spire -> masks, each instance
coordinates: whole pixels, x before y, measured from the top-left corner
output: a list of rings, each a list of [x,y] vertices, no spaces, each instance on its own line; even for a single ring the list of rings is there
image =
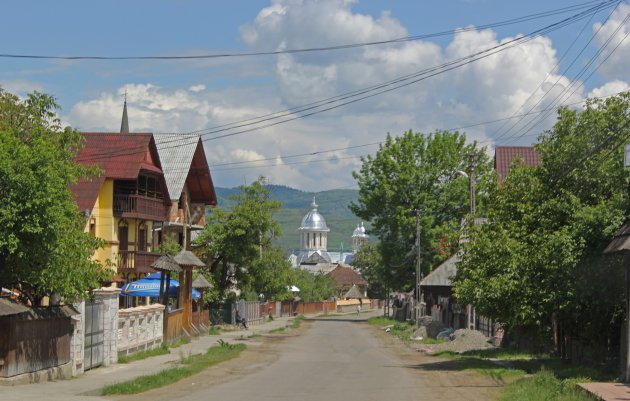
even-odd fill
[[[127,107],[126,100],[127,94],[125,90],[125,97],[123,109],[123,110],[120,133],[129,133],[129,124],[128,120]]]
[[[311,206],[314,211],[316,211],[318,206],[316,202],[315,196],[313,196],[313,200]]]

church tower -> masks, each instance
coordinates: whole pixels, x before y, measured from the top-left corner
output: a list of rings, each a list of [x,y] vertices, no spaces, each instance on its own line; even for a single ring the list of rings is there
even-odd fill
[[[328,262],[330,262],[330,256],[327,251],[327,235],[330,230],[327,226],[326,222],[323,216],[319,213],[317,204],[314,196],[313,199],[311,209],[303,218],[299,227],[300,237],[300,252],[298,256],[298,263],[304,262],[315,253],[319,255]]]
[[[369,242],[369,236],[366,234],[365,229],[363,222],[361,222],[354,231],[352,237],[352,243],[353,253],[356,253],[361,247]]]

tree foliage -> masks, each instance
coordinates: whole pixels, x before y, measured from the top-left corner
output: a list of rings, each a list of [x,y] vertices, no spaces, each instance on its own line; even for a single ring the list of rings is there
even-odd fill
[[[388,283],[391,279],[385,266],[382,259],[381,242],[364,244],[354,255],[352,264],[369,284],[368,289],[368,296],[371,298],[385,299],[387,297]]]
[[[623,167],[622,145],[630,136],[628,113],[630,102],[630,95],[625,94],[605,100],[589,101],[584,112],[561,108],[554,128],[541,134],[535,148],[541,156],[542,166],[535,168],[515,165],[504,183],[490,187],[486,211],[489,223],[471,229],[455,283],[455,293],[460,302],[474,304],[480,314],[499,320],[509,326],[535,326],[542,332],[549,331],[553,320],[591,339],[614,336],[618,329],[623,293],[623,272],[614,259],[600,255],[628,213],[628,187],[630,175]]]
[[[24,101],[0,88],[0,286],[18,289],[25,300],[37,305],[43,297],[57,294],[69,300],[84,296],[86,292],[98,286],[100,280],[105,279],[105,271],[90,258],[100,243],[94,238],[83,232],[85,222],[74,201],[68,185],[95,172],[80,166],[73,161],[76,151],[83,145],[80,133],[68,127],[62,128],[56,114],[58,105],[51,96],[35,92],[31,93]]]
[[[468,182],[459,171],[468,171],[471,157],[474,161],[477,185],[482,187],[488,178],[489,162],[485,152],[474,144],[466,144],[465,136],[457,132],[437,132],[427,135],[410,131],[399,137],[393,137],[388,134],[385,142],[374,156],[363,157],[361,170],[353,173],[359,187],[359,200],[349,206],[355,214],[371,223],[370,233],[376,235],[381,241],[380,251],[387,276],[380,281],[388,280],[393,288],[408,289],[414,282],[415,267],[416,209],[421,210],[421,252],[422,272],[427,273],[454,252],[462,219],[469,211]]]
[[[248,186],[241,186],[239,194],[230,196],[234,203],[230,209],[214,208],[209,216],[204,230],[196,240],[202,254],[210,263],[210,271],[222,297],[226,296],[226,290],[229,286],[229,279],[232,274],[238,282],[239,287],[246,292],[265,293],[266,290],[270,296],[281,287],[289,285],[285,271],[288,266],[281,261],[287,259],[272,244],[273,237],[281,234],[279,226],[272,216],[280,209],[280,202],[269,200],[269,192],[264,186],[264,179],[262,177]],[[276,276],[268,274],[267,269],[276,272]]]
[[[298,268],[292,270],[292,285],[296,285],[300,289],[299,296],[304,302],[319,301],[329,299],[336,294],[336,286],[333,280],[329,276],[322,273],[314,274],[306,270]]]

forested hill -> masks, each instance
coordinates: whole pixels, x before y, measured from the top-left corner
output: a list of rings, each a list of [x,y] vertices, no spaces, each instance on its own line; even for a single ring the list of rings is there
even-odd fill
[[[347,208],[351,201],[355,201],[358,197],[358,190],[348,189],[339,189],[319,192],[315,193],[302,191],[285,186],[275,185],[266,186],[270,191],[271,198],[282,202],[282,208],[275,216],[282,228],[283,236],[278,239],[278,244],[288,252],[299,249],[299,236],[298,229],[305,214],[309,211],[313,196],[315,195],[318,209],[325,219],[330,230],[328,237],[328,251],[339,251],[342,242],[345,251],[351,249],[351,236],[360,220]],[[239,188],[227,188],[215,187],[218,199],[218,205],[223,208],[227,208],[233,203],[228,196],[238,194]]]

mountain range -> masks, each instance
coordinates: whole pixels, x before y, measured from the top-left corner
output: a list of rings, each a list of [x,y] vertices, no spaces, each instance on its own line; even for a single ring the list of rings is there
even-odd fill
[[[355,228],[361,220],[352,213],[348,207],[349,203],[358,199],[358,190],[350,189],[339,189],[317,192],[307,192],[280,185],[267,185],[266,187],[270,192],[270,198],[281,202],[282,206],[279,212],[274,215],[281,227],[283,235],[277,239],[277,243],[289,253],[299,250],[300,242],[298,229],[302,219],[311,209],[311,204],[315,196],[318,209],[324,218],[330,231],[328,235],[328,251],[338,251],[343,247],[344,251],[350,250],[352,243],[351,237]],[[229,188],[215,187],[219,207],[228,208],[234,203],[228,196],[239,194],[239,188]]]

